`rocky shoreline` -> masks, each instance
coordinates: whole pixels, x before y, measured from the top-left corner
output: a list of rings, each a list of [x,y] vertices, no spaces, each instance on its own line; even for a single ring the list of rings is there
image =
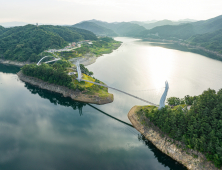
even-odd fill
[[[21,71],[17,73],[17,74],[20,80],[31,84],[50,91],[62,94],[65,97],[69,97],[76,101],[78,101],[88,103],[96,104],[100,105],[109,103],[113,102],[114,99],[113,94],[109,94],[109,96],[107,97],[100,97],[96,95],[90,95],[82,94],[82,92],[78,91],[72,90],[66,87],[57,85],[42,81],[42,80],[32,77],[27,76],[22,73],[22,71]]]
[[[0,59],[0,63],[8,65],[6,64],[11,65],[13,65],[21,67],[27,64],[32,64],[29,62],[20,62],[16,61],[6,60]]]
[[[134,127],[150,141],[161,151],[175,160],[179,162],[185,166],[190,170],[219,170],[219,169],[215,167],[210,161],[207,161],[206,157],[201,153],[198,152],[191,149],[186,150],[182,147],[180,148],[177,146],[182,144],[178,142],[172,142],[173,140],[165,135],[156,127],[144,116],[139,117],[136,113],[141,107],[142,106],[135,106],[128,112],[128,117]]]

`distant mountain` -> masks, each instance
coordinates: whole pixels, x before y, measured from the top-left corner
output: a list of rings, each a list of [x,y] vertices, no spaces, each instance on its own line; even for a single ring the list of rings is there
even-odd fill
[[[147,22],[135,22],[134,20],[134,23],[138,23],[137,24],[142,26],[146,28],[147,29],[151,29],[158,26],[169,25],[176,25],[183,24],[191,22],[194,22],[195,20],[186,19],[184,20],[175,21],[167,20],[162,20],[154,22],[149,23]]]
[[[140,33],[140,36],[144,38],[149,37],[164,38],[172,38],[187,39],[194,35],[198,34],[202,34],[216,31],[220,29],[222,29],[222,15],[208,20],[193,22],[194,23],[175,25],[167,25],[156,27],[152,29],[148,30],[146,30]]]
[[[160,39],[167,39],[171,38],[183,39],[187,39],[193,35],[195,34],[195,32],[193,26],[194,25],[188,24],[185,24],[181,25],[167,25],[156,27],[150,30],[146,30],[140,33],[140,36],[144,38],[148,37]]]
[[[148,24],[157,22],[157,20],[153,20],[149,21],[132,21],[129,23],[139,24],[137,25],[143,26],[144,24]]]
[[[112,30],[119,36],[126,36],[133,37],[137,36],[139,32],[146,30],[144,27],[137,24],[132,23],[128,22],[119,22],[111,23],[95,20],[90,20],[90,22],[93,22],[100,26],[105,27]]]
[[[197,20],[191,19],[182,19],[180,20],[177,21],[179,22],[185,23],[190,22],[197,22]]]
[[[3,33],[0,36],[0,58],[9,60],[22,61],[29,61],[33,62],[39,60],[42,56],[38,55],[45,50],[53,48],[62,48],[69,44],[68,42],[78,41],[86,39],[91,40],[95,40],[97,39],[96,35],[89,31],[76,28],[68,27],[57,26],[47,25],[40,26],[30,25],[25,25],[27,26],[13,27],[9,28],[5,28]],[[2,28],[0,26],[0,31]]]
[[[105,27],[99,25],[93,22],[85,21],[83,22],[81,22],[77,24],[73,25],[75,27],[91,31],[92,32],[95,34],[99,35],[112,36],[117,36],[117,34],[112,30]]]

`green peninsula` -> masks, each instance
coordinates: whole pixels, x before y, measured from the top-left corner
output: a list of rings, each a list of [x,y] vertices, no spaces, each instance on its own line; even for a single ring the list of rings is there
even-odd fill
[[[70,97],[75,100],[84,102],[89,103],[100,104],[104,104],[109,103],[113,101],[113,94],[108,93],[108,88],[106,87],[96,85],[92,83],[84,82],[85,81],[78,82],[76,79],[78,76],[76,72],[76,67],[68,61],[64,60],[60,60],[53,64],[46,64],[44,63],[39,66],[35,64],[31,64],[23,66],[21,70],[18,74],[18,76],[21,80],[31,84],[39,86],[41,88],[45,89],[62,94],[66,97]],[[82,74],[83,72],[82,79],[83,79],[102,84],[105,84],[100,81],[91,76],[94,74],[82,65],[81,64]]]
[[[222,167],[222,104],[222,89],[217,92],[214,90],[208,89],[198,96],[191,97],[186,95],[184,99],[181,99],[174,97],[168,99],[168,105],[161,109],[154,106],[134,106],[129,112],[128,116],[135,128],[139,131],[157,147],[163,152],[184,165],[189,169],[216,169]]]

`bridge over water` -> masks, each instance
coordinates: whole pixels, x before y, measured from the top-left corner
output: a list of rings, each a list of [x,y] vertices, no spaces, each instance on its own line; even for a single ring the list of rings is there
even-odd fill
[[[82,74],[79,62],[78,60],[76,64],[77,68],[78,78],[76,78],[79,82],[82,81],[83,81],[95,84],[101,86],[109,88],[117,91],[132,97],[147,103],[151,105],[153,105],[159,107],[159,109],[163,108],[165,106],[165,102],[167,94],[169,89],[169,85],[167,81],[165,83],[165,89],[163,94],[160,100],[160,101],[159,105],[155,104],[154,103],[147,100],[143,99],[139,97],[126,92],[113,87],[110,87],[110,86],[98,83],[87,80],[82,79]]]
[[[165,106],[165,102],[167,94],[169,89],[169,85],[167,81],[165,83],[165,88],[164,93],[163,93],[158,106],[157,104],[156,104],[147,100],[143,99],[139,97],[126,92],[113,87],[110,87],[110,86],[98,83],[87,80],[82,79],[82,74],[80,66],[78,59],[76,63],[76,64],[78,76],[76,79],[80,82],[81,81],[83,81],[95,84],[101,86],[109,88],[115,90],[124,94],[132,97],[147,103],[151,105],[153,105],[159,107],[159,109],[163,108]],[[62,58],[58,58],[50,61],[48,61],[44,63],[48,63],[60,60]],[[39,65],[42,60],[47,57],[51,57],[50,56],[46,56],[44,57],[36,64]],[[72,75],[72,73],[68,74],[71,75]]]

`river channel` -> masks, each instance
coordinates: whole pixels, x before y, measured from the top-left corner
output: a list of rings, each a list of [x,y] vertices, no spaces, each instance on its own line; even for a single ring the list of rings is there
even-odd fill
[[[18,80],[16,73],[21,69],[14,66],[8,66],[0,64],[0,169],[9,170],[15,169],[18,170],[69,170],[73,169],[78,170],[87,170],[91,169],[100,170],[165,170],[169,169],[176,170],[181,170],[186,168],[159,151],[150,142],[145,139],[133,128],[126,123],[130,123],[127,117],[129,110],[135,105],[146,105],[146,103],[112,90],[108,91],[114,94],[114,103],[103,105],[90,105],[83,103],[76,102],[72,100],[25,83]],[[98,58],[94,64],[87,66],[89,70],[94,72],[94,76],[108,85],[138,96],[151,102],[158,104],[164,89],[166,79],[170,87],[168,96],[184,97],[186,95],[198,95],[208,88],[219,90],[222,86],[222,62],[191,52],[168,48],[162,44],[141,41],[136,39],[119,37],[115,39],[123,42],[120,48],[110,54],[106,54]]]

